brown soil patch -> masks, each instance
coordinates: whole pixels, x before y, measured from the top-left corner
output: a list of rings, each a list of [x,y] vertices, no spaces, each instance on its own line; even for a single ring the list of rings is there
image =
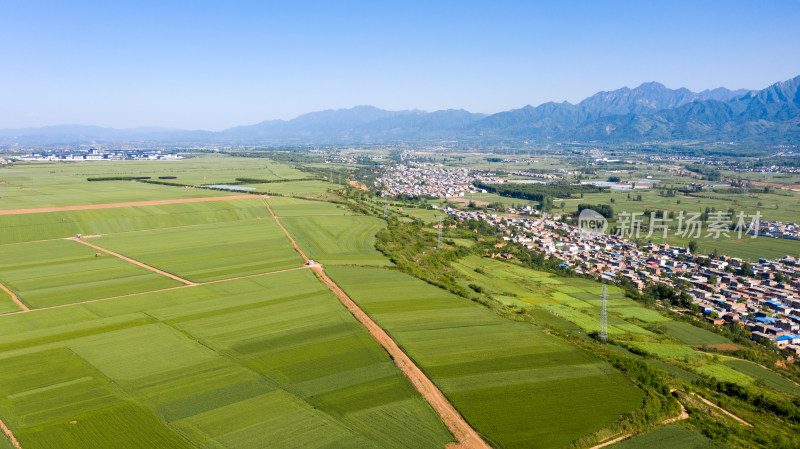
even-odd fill
[[[715,345],[710,345],[706,347],[724,351],[734,351],[740,349],[738,346],[731,344],[719,344]]]
[[[162,275],[173,279],[188,285],[198,285],[191,281],[184,279],[172,274],[148,265],[120,254],[111,251],[77,238],[69,239],[119,258],[126,261],[147,269]]]
[[[361,190],[368,190],[367,186],[362,183],[358,181],[353,180],[348,183],[352,186],[357,188]]]
[[[132,202],[108,203],[102,204],[53,207],[22,209],[0,210],[0,215],[15,215],[31,213],[39,213],[84,210],[113,208],[142,206],[200,202],[215,201],[223,201],[237,199],[254,198],[254,195],[238,195],[211,197],[159,200]]]

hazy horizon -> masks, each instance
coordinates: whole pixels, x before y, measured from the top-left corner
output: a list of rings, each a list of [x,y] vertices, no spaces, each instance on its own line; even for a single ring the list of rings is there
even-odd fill
[[[217,130],[275,119],[290,119],[308,112],[368,105],[389,110],[424,110],[459,109],[488,114],[552,101],[576,103],[595,93],[656,81],[674,89],[685,87],[696,92],[713,88],[758,89],[800,75],[800,60],[791,57],[800,39],[800,4],[787,0],[753,6],[748,2],[679,2],[663,6],[635,2],[551,4],[456,2],[407,2],[393,6],[363,2],[264,5],[258,2],[199,6],[192,2],[166,4],[130,2],[65,5],[53,2],[27,2],[8,5],[0,19],[0,35],[6,43],[0,51],[8,67],[0,74],[1,124],[2,129],[75,124],[119,128],[154,127]]]

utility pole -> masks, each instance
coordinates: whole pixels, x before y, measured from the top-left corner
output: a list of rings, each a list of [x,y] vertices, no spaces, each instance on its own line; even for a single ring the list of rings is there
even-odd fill
[[[602,341],[608,341],[607,322],[607,300],[606,285],[603,283],[602,302],[601,310],[600,325],[599,336]]]
[[[442,221],[442,217],[440,214],[439,219],[438,238],[438,247],[439,249],[443,249],[442,235],[442,225],[443,227]]]

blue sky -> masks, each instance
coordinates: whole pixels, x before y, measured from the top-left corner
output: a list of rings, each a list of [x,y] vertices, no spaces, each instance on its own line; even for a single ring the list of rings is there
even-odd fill
[[[159,126],[215,130],[277,118],[288,119],[309,111],[369,104],[388,109],[465,109],[486,114],[548,101],[577,101],[598,91],[658,81],[672,88],[685,87],[696,90],[718,87],[758,89],[800,75],[800,1],[688,1],[684,2],[610,1],[515,2],[509,1],[282,1],[103,1],[47,2],[33,0],[3,3],[0,14],[0,129],[72,123],[116,127]]]

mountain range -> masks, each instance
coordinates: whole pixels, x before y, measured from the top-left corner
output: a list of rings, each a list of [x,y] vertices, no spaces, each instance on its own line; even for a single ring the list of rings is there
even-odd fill
[[[488,115],[459,110],[443,110],[432,112],[416,110],[390,111],[368,106],[308,113],[291,120],[272,120],[217,132],[160,128],[117,129],[86,126],[56,126],[37,128],[0,130],[0,145],[22,145],[114,142],[211,143],[270,145],[361,144],[456,140],[484,143],[528,141],[542,143],[567,142],[626,143],[686,140],[705,142],[725,141],[794,144],[800,142],[800,76],[756,91],[717,89],[694,92],[684,88],[670,89],[657,82],[649,82],[632,89],[626,87],[612,91],[597,93],[576,104],[551,102]]]

